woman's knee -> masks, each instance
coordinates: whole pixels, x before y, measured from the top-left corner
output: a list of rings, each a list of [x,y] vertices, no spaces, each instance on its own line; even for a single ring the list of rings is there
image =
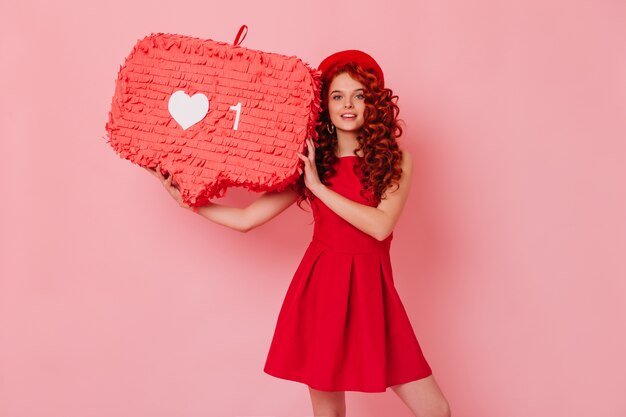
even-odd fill
[[[436,415],[439,417],[451,417],[451,411],[450,406],[447,400],[444,398],[445,399],[441,400],[439,406],[438,411]]]
[[[423,415],[426,417],[451,417],[451,411],[449,403],[445,397],[442,396],[432,400],[429,404],[426,411]]]
[[[449,404],[432,375],[425,378],[401,384],[391,386],[392,389],[411,410],[416,417],[451,417],[451,412]]]
[[[313,410],[315,416],[326,417],[345,417],[346,413],[345,398],[345,391],[323,391],[314,389],[309,387]]]

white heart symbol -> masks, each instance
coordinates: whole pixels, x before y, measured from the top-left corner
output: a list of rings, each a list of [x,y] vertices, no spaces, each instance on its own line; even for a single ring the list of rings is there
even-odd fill
[[[203,119],[207,113],[209,108],[209,100],[204,94],[198,93],[190,97],[184,91],[180,90],[171,95],[168,102],[168,109],[171,115],[174,119],[185,130]]]

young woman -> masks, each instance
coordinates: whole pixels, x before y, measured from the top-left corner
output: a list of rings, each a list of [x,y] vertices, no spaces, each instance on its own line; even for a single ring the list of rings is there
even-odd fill
[[[389,252],[394,228],[402,211],[410,189],[412,166],[410,154],[400,150],[396,139],[403,133],[398,121],[397,97],[384,84],[384,74],[374,59],[362,51],[350,50],[336,53],[326,58],[318,67],[322,71],[321,112],[319,118],[317,144],[307,138],[307,155],[297,153],[304,165],[304,171],[298,182],[284,191],[265,193],[244,209],[212,203],[199,208],[197,212],[211,221],[245,232],[261,225],[278,215],[295,202],[300,206],[305,199],[311,205],[315,222],[313,237],[285,295],[264,369],[268,375],[308,384],[315,416],[345,416],[345,391],[384,392],[389,386],[417,417],[450,417],[450,407],[439,387],[423,354],[394,285]],[[159,178],[170,193],[182,207],[192,209],[181,201],[179,190],[157,170],[148,170]]]

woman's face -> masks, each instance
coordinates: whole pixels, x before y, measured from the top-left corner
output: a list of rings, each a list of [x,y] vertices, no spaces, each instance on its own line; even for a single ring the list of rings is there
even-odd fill
[[[328,109],[331,122],[335,126],[338,131],[353,132],[360,130],[364,123],[364,111],[365,107],[364,98],[364,85],[354,79],[347,73],[341,73],[334,78],[329,86],[328,103]]]

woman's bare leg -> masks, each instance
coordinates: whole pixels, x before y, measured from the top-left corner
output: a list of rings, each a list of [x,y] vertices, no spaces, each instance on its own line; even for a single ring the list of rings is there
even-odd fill
[[[416,417],[450,417],[451,413],[449,405],[440,388],[435,380],[433,374],[428,377],[406,383],[391,386],[392,389],[410,409]]]
[[[310,394],[313,408],[314,417],[346,417],[345,391],[321,391],[309,387]]]

